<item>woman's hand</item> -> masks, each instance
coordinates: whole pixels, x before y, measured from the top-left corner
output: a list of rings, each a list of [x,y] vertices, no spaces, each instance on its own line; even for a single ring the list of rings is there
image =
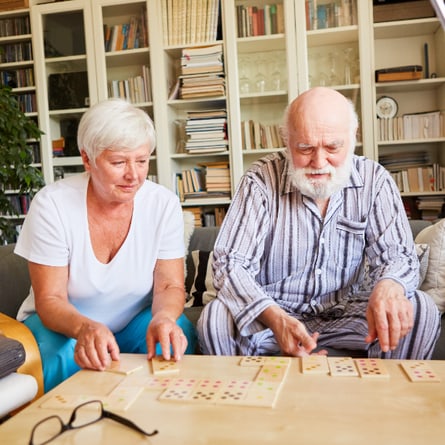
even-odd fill
[[[174,361],[180,360],[184,354],[188,344],[187,339],[182,330],[176,323],[176,321],[165,315],[160,310],[153,318],[148,328],[146,337],[148,352],[148,359],[153,358],[156,354],[156,343],[159,342],[162,350],[162,355],[165,360],[170,360],[172,357],[171,351],[172,349]]]
[[[109,365],[112,360],[115,361],[119,360],[119,348],[112,332],[103,324],[92,321],[87,321],[82,324],[77,337],[77,343],[75,347],[75,353],[74,357],[77,364],[83,368],[98,370],[103,370]]]

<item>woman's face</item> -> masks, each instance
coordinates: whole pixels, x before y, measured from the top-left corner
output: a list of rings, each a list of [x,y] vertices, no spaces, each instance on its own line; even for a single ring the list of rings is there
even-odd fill
[[[86,169],[90,174],[93,193],[99,198],[107,202],[123,203],[131,201],[134,199],[136,193],[143,184],[147,177],[149,166],[149,145],[144,145],[133,151],[123,151],[103,150],[96,159],[95,165],[89,160],[85,152],[82,152],[82,158]]]

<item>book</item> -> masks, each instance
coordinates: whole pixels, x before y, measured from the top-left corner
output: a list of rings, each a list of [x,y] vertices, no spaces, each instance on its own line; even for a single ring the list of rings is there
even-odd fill
[[[375,78],[376,82],[396,81],[413,80],[417,80],[422,78],[423,74],[423,70],[422,66],[418,65],[410,65],[408,66],[403,66],[390,68],[380,69],[375,71]]]

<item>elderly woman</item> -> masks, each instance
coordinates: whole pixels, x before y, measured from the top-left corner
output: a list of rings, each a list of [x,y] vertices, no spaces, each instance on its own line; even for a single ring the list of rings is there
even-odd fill
[[[49,390],[81,368],[104,370],[113,361],[119,360],[119,353],[147,353],[148,360],[158,353],[166,359],[180,360],[183,354],[194,350],[196,341],[194,328],[182,313],[185,299],[183,258],[184,252],[182,211],[176,195],[160,185],[147,181],[149,158],[156,145],[153,123],[146,113],[122,100],[110,99],[91,107],[82,117],[78,131],[78,145],[86,172],[48,185],[35,195],[14,252],[28,259],[32,286],[30,294],[21,307],[18,316],[32,330],[40,348],[43,365],[45,391]]]

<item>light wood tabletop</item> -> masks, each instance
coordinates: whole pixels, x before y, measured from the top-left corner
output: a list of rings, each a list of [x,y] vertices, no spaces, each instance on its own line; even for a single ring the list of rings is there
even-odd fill
[[[432,361],[428,363],[440,378],[440,382],[413,383],[402,368],[402,360],[388,360],[384,362],[389,374],[387,378],[335,377],[328,375],[311,375],[302,373],[301,359],[293,358],[274,407],[244,406],[180,402],[174,403],[158,400],[162,391],[144,387],[153,376],[151,365],[143,355],[122,354],[122,362],[142,366],[131,374],[125,375],[109,372],[81,371],[51,391],[0,426],[0,442],[7,444],[28,444],[33,425],[49,415],[58,414],[66,423],[73,409],[44,408],[57,396],[71,397],[85,395],[91,398],[104,398],[125,381],[130,386],[140,386],[144,388],[128,409],[114,412],[131,420],[146,431],[159,430],[158,435],[148,438],[112,420],[104,419],[87,427],[63,433],[50,444],[161,444],[170,445],[179,444],[244,445],[248,444],[357,445],[385,444],[417,445],[422,444],[437,445],[445,443],[445,361]],[[179,372],[164,377],[204,379],[237,379],[254,380],[259,368],[239,366],[240,357],[191,356],[185,356],[179,364]]]

